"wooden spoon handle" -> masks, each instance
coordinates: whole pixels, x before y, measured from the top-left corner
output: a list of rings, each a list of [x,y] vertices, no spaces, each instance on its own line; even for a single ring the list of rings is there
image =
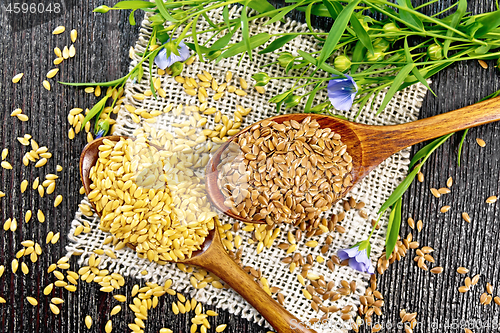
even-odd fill
[[[500,120],[500,97],[488,100],[446,113],[404,124],[389,126],[360,126],[364,127],[359,138],[364,146],[365,155],[363,159],[363,166],[377,165],[391,155],[402,149],[427,140],[432,139],[454,132]]]
[[[198,256],[199,260],[191,262],[210,271],[222,279],[254,307],[275,329],[279,333],[315,333],[317,332],[302,325],[300,320],[295,317],[285,309],[271,297],[245,272],[232,260],[226,252],[217,235],[206,252]]]

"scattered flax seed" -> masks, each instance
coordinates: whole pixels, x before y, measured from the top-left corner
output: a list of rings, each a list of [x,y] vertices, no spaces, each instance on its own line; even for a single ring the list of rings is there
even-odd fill
[[[441,195],[437,189],[433,188],[430,189],[430,190],[433,195],[437,198],[439,198]]]
[[[51,86],[49,82],[50,81],[44,80],[42,83],[43,87],[47,90],[49,91],[51,90]]]
[[[49,307],[52,312],[56,315],[59,315],[60,313],[60,309],[55,305],[51,303],[50,305],[49,303]]]
[[[7,157],[9,150],[6,148],[5,147],[2,151],[1,155],[1,159],[4,160],[5,160],[6,156]]]
[[[464,328],[464,332],[467,333],[473,333],[473,331],[467,328]]]
[[[224,331],[226,329],[227,325],[228,324],[220,324],[222,325],[218,325],[215,330],[219,333]]]
[[[54,207],[58,207],[62,201],[63,199],[62,195],[57,195],[54,201]]]
[[[52,34],[57,35],[63,33],[65,31],[65,27],[63,26],[59,26],[57,27],[53,30]]]
[[[439,274],[443,272],[443,267],[435,267],[431,269],[430,272],[435,274]]]
[[[17,117],[20,121],[25,122],[29,120],[29,117],[27,115],[23,114],[19,114],[18,116],[17,114]]]
[[[110,315],[113,316],[119,313],[121,310],[122,309],[120,305],[115,306],[112,310],[111,309]]]
[[[424,180],[424,174],[422,172],[418,172],[417,177],[418,181],[422,183]]]
[[[92,316],[87,315],[85,318],[85,324],[88,329],[91,329],[93,321],[91,317]]]
[[[415,223],[414,219],[410,217],[411,218],[408,218],[407,222],[410,228],[413,229],[414,229],[415,225]]]
[[[487,69],[488,68],[488,64],[483,60],[479,59],[481,60],[478,60],[478,61],[480,65],[483,69]]]
[[[479,281],[480,277],[480,274],[476,274],[478,275],[475,275],[472,279],[471,283],[472,285],[476,285]]]
[[[417,228],[418,232],[421,232],[423,227],[423,223],[422,220],[418,220],[417,223]]]
[[[449,177],[446,183],[447,187],[450,188],[453,184],[453,178],[451,177]]]
[[[68,59],[70,56],[69,48],[66,46],[63,48],[62,55],[64,59]]]
[[[458,268],[457,269],[457,273],[462,274],[467,274],[469,271],[470,270],[464,267],[460,267]]]
[[[20,74],[16,74],[12,79],[13,84],[14,83],[18,83],[22,78],[24,74],[25,73],[18,73]]]
[[[494,293],[493,292],[493,286],[488,282],[486,285],[486,291],[490,294]]]
[[[4,298],[0,297],[0,304],[5,303],[6,303],[6,300]]]
[[[491,204],[495,203],[498,199],[497,196],[491,196],[486,199],[486,203]]]
[[[0,165],[2,166],[2,168],[9,170],[13,168],[11,164],[10,163],[6,161],[2,161]]]
[[[471,221],[469,214],[467,212],[463,212],[462,214],[462,218],[467,222],[470,223]]]
[[[72,29],[70,33],[71,40],[74,44],[76,42],[77,36],[78,34],[76,29]]]
[[[484,305],[485,305],[488,297],[487,293],[483,293],[480,297],[480,303]]]
[[[12,117],[16,116],[22,113],[22,109],[18,108],[14,110],[10,115]]]
[[[0,265],[0,276],[1,278],[5,270],[5,267],[2,265]]]
[[[60,233],[59,232],[57,233],[53,236],[51,240],[51,244],[56,244],[58,241],[60,237]]]
[[[37,212],[37,217],[40,223],[46,222],[45,221],[45,216],[41,210],[39,209]]]
[[[60,172],[64,169],[63,168],[61,165],[57,165],[56,168],[57,171]]]
[[[55,68],[51,70],[46,74],[46,77],[50,79],[51,78],[52,78],[59,72],[59,68]]]
[[[0,198],[4,197],[5,195],[5,193],[1,191],[0,192]]]
[[[500,306],[500,297],[496,296],[495,296],[493,300],[494,300],[495,303]]]
[[[35,298],[31,297],[28,296],[27,299],[30,304],[34,306],[37,306],[38,305],[38,301]]]
[[[451,192],[452,191],[448,188],[442,188],[438,189],[438,192],[441,194],[447,194]]]
[[[458,289],[459,292],[462,293],[466,293],[469,289],[468,287],[464,286],[460,286]]]
[[[485,147],[486,145],[485,141],[480,138],[476,138],[476,140],[477,144],[481,147]]]
[[[47,296],[48,295],[52,292],[53,288],[53,284],[52,283],[50,284],[44,288],[43,292],[45,296],[46,295]]]
[[[75,57],[76,53],[76,49],[74,45],[71,45],[69,49],[69,53],[68,53],[70,58],[71,58]]]
[[[11,264],[12,272],[15,274],[17,271],[19,264],[18,260],[17,259],[13,259],[15,260],[12,260]]]
[[[449,211],[451,207],[452,206],[445,206],[441,207],[440,211],[441,213],[445,213]]]
[[[52,231],[51,231],[47,234],[46,239],[46,244],[50,243],[51,239],[52,241],[53,235],[54,235]]]

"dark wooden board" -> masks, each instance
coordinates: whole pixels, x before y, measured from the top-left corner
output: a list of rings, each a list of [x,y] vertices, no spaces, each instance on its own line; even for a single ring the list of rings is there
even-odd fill
[[[11,216],[20,220],[16,233],[0,231],[0,264],[6,265],[6,271],[0,279],[0,295],[7,300],[7,304],[0,304],[0,332],[89,332],[82,322],[86,314],[94,318],[93,332],[103,332],[111,308],[117,303],[110,295],[102,293],[95,284],[82,283],[74,294],[58,288],[53,294],[66,300],[58,317],[49,311],[49,298],[42,296],[42,288],[54,279],[45,271],[53,261],[65,254],[66,236],[79,200],[78,157],[86,141],[81,135],[71,142],[67,138],[67,112],[73,107],[90,107],[97,99],[81,90],[54,84],[51,93],[41,87],[47,71],[53,67],[53,47],[70,45],[69,33],[55,37],[50,32],[59,25],[78,29],[77,56],[63,63],[56,79],[66,81],[99,81],[117,78],[125,74],[128,68],[128,50],[137,37],[138,27],[130,27],[126,13],[116,12],[96,14],[91,11],[103,1],[66,1],[64,11],[54,17],[45,17],[25,14],[12,17],[2,9],[0,13],[0,111],[0,148],[8,147],[10,151],[7,160],[13,163],[14,171],[0,170],[0,189],[8,194],[0,200],[0,225]],[[417,269],[413,261],[414,253],[392,266],[379,280],[379,288],[385,296],[384,316],[380,320],[393,326],[399,321],[399,310],[418,311],[419,332],[428,332],[437,324],[437,330],[447,332],[460,327],[459,320],[476,320],[481,323],[490,323],[500,312],[497,305],[483,306],[478,302],[487,280],[497,287],[500,271],[497,261],[500,225],[498,221],[499,203],[487,206],[485,199],[500,192],[500,123],[493,124],[470,130],[465,142],[461,168],[457,164],[458,135],[442,146],[424,167],[425,182],[413,184],[404,199],[403,215],[424,221],[424,230],[413,235],[421,244],[434,247],[437,263],[446,269],[439,277]],[[471,104],[500,88],[494,62],[485,70],[474,61],[451,66],[433,78],[432,87],[439,96],[427,95],[419,117],[427,117]],[[50,230],[62,232],[61,241],[55,245],[42,244],[43,253],[36,264],[26,261],[31,271],[26,277],[21,273],[11,274],[10,264],[24,239],[43,240]],[[21,196],[20,183],[24,179],[32,180],[54,170],[57,163],[64,167],[56,192],[64,195],[64,201],[57,209],[53,208],[54,193],[41,199],[31,188]],[[170,310],[172,297],[161,297],[160,306],[150,313],[146,332],[157,332],[162,327],[168,327],[177,332],[189,332],[190,316],[174,316]],[[44,168],[21,167],[21,158],[28,147],[21,147],[15,138],[29,132],[41,145],[47,145],[54,156]],[[262,327],[219,310],[219,318],[209,320],[213,324],[228,323],[228,332],[266,332]],[[464,296],[456,291],[465,278],[455,273],[458,266],[469,267],[471,274],[482,273],[479,284]],[[442,187],[450,175],[456,180],[451,193],[439,199],[434,198],[429,191],[429,187]],[[130,311],[123,311],[113,319],[115,333],[128,331],[126,324],[133,321]],[[494,10],[494,2],[487,0],[470,0],[468,9],[476,13]],[[25,211],[42,209],[48,219],[41,225],[35,217],[27,224],[22,221]],[[31,118],[27,124],[10,117],[11,111],[19,107]],[[26,300],[26,295],[41,299],[39,307],[32,307]],[[26,74],[19,84],[13,84],[10,79],[19,71]],[[443,0],[428,9],[433,11],[451,4],[451,0]],[[469,225],[459,217],[462,211],[468,211],[473,221]],[[488,142],[486,148],[481,148],[474,142],[477,136]],[[445,204],[453,206],[447,214],[439,213],[439,208]],[[125,293],[129,295],[135,281],[128,279]],[[400,235],[406,235],[410,230],[404,222]],[[315,23],[327,28],[328,20],[320,19]],[[458,326],[444,326],[456,321]],[[140,14],[136,14],[137,22],[141,21]],[[497,329],[482,329],[489,333]]]

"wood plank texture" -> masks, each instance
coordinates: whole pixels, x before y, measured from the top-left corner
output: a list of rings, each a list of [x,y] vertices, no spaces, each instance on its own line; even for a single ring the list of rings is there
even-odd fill
[[[68,110],[74,107],[90,107],[97,99],[81,90],[54,84],[51,92],[47,92],[41,85],[48,70],[54,68],[52,48],[70,45],[69,30],[78,29],[77,56],[58,66],[62,69],[55,79],[65,81],[103,81],[123,76],[128,70],[128,50],[137,37],[138,27],[129,27],[127,13],[114,11],[104,14],[92,14],[92,9],[104,2],[94,0],[78,2],[66,0],[67,6],[60,16],[50,19],[25,14],[13,18],[0,9],[0,111],[0,150],[5,146],[11,150],[7,158],[14,166],[14,170],[0,169],[0,190],[7,194],[0,202],[0,226],[10,217],[17,217],[20,225],[15,233],[0,230],[0,265],[6,265],[6,271],[0,279],[0,296],[7,300],[7,304],[0,304],[0,332],[57,332],[62,333],[103,332],[111,309],[117,303],[110,295],[102,293],[95,284],[81,283],[75,294],[57,288],[52,295],[65,299],[60,315],[56,316],[49,311],[49,298],[43,296],[42,290],[54,277],[46,272],[49,265],[65,254],[66,234],[81,197],[79,193],[78,162],[85,140],[82,134],[72,141],[67,139],[68,124],[66,118]],[[438,276],[418,269],[413,261],[413,252],[379,278],[379,288],[385,296],[383,323],[397,325],[400,309],[418,312],[419,332],[429,332],[436,327],[436,331],[451,332],[454,328],[473,327],[469,324],[460,327],[460,320],[477,320],[480,324],[489,323],[500,314],[500,307],[479,305],[479,298],[487,281],[493,283],[497,295],[500,267],[496,264],[500,239],[499,202],[489,205],[484,202],[488,196],[500,194],[500,123],[493,123],[470,130],[465,142],[461,168],[457,164],[457,150],[461,135],[456,135],[439,149],[424,166],[425,182],[413,184],[404,198],[403,218],[423,219],[424,227],[421,233],[412,232],[420,244],[434,247],[437,264],[446,269]],[[482,69],[476,61],[451,66],[433,78],[432,87],[439,96],[427,95],[421,110],[420,118],[447,112],[473,103],[500,88],[498,71],[493,61],[488,62],[489,69]],[[173,297],[166,296],[161,298],[159,307],[150,313],[145,332],[158,332],[161,327],[169,327],[175,332],[189,332],[191,315],[173,315],[169,308]],[[22,167],[21,158],[28,148],[20,146],[16,138],[30,133],[40,145],[47,145],[54,156],[44,168]],[[24,259],[30,269],[29,275],[11,274],[10,263],[21,246],[20,242],[27,239],[42,241],[43,254],[35,265]],[[55,171],[56,163],[63,166],[55,193],[42,198],[30,188],[21,195],[20,182],[27,178],[31,184],[35,178]],[[212,326],[227,322],[227,332],[267,332],[262,327],[219,310],[220,316],[208,319]],[[457,293],[465,278],[455,272],[460,265],[471,269],[470,275],[481,274],[480,283],[465,295]],[[133,317],[126,304],[121,305],[128,308],[113,318],[114,332],[125,332]],[[495,10],[494,0],[470,0],[468,9],[475,13]],[[430,187],[443,187],[450,176],[454,179],[452,192],[437,199],[429,191]],[[28,210],[42,209],[47,219],[42,225],[34,217],[28,224],[23,221],[24,213]],[[63,234],[57,245],[44,245],[45,235],[51,230]],[[16,108],[21,108],[31,119],[24,123],[8,115]],[[453,1],[443,0],[429,7],[432,13],[450,5]],[[66,25],[67,33],[55,37],[50,33],[58,25]],[[56,210],[52,205],[56,194],[64,194],[64,201]],[[87,331],[83,321],[87,314],[95,320],[92,329]],[[40,305],[34,308],[26,300],[26,295],[40,299]],[[20,72],[26,73],[20,83],[12,84],[11,77]],[[466,210],[473,220],[469,225],[459,215]],[[129,295],[135,281],[129,279],[123,294]],[[475,143],[476,136],[484,139],[487,144],[483,149]],[[451,205],[451,210],[445,214],[438,212],[442,205]],[[314,24],[325,27],[331,22],[319,18]],[[400,234],[405,235],[412,230],[404,222]],[[302,14],[294,12],[294,18],[301,19]],[[457,327],[445,327],[456,320]],[[136,13],[137,23],[142,18]],[[494,329],[482,329],[488,333]],[[285,1],[271,1],[281,4]]]

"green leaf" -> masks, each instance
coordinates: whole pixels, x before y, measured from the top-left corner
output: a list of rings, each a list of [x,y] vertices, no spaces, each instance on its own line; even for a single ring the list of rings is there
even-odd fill
[[[229,16],[229,10],[227,4],[225,7],[224,5],[223,12],[223,18],[225,23],[229,30],[230,27]]]
[[[381,207],[378,213],[380,213],[384,211],[391,206],[398,200],[402,197],[404,193],[409,187],[413,181],[420,169],[420,167],[416,167],[415,169],[411,171],[403,181],[397,187],[390,196],[384,203]]]
[[[412,72],[417,79],[426,87],[430,90],[429,91],[436,96],[434,92],[430,87],[428,83],[420,72],[416,66],[412,68]],[[409,49],[407,38],[405,38],[404,45],[404,49],[406,57],[407,62],[413,62],[413,58]]]
[[[115,86],[124,83],[124,82],[128,77],[128,75],[125,76],[115,80],[106,82],[90,83],[76,83],[64,82],[58,81],[58,83],[65,85],[71,86],[82,87],[92,87],[99,86],[104,87]]]
[[[401,223],[401,212],[402,202],[401,197],[395,204],[392,209],[391,214],[389,220],[390,228],[388,227],[386,237],[386,258],[389,259],[394,249],[397,242],[398,237]]]
[[[199,19],[199,15],[198,15],[194,17],[193,22],[194,20],[192,27],[192,37],[196,53],[198,54],[198,57],[202,63],[204,60],[202,53],[203,53],[198,42],[196,27],[198,19]]]
[[[293,5],[288,6],[281,8],[280,9],[279,13],[275,14],[271,19],[267,21],[264,25],[268,25],[276,22],[281,20],[285,15],[295,8],[301,5],[305,2],[307,1],[303,0],[302,1],[297,3]]]
[[[353,52],[352,59],[353,62],[362,62],[364,58],[366,48],[361,41],[357,41],[355,45]],[[356,72],[360,65],[358,64],[353,64],[351,67],[351,73],[355,73]]]
[[[262,54],[272,52],[280,48],[290,41],[294,39],[298,35],[286,35],[281,37],[280,37],[275,40],[268,45],[265,49],[260,51],[259,54]]]
[[[459,0],[457,9],[455,13],[451,15],[450,14],[451,20],[449,24],[451,27],[456,28],[464,16],[467,9],[467,0]],[[447,57],[448,52],[452,41],[450,39],[446,39],[444,43],[443,50],[443,54],[446,59]],[[446,34],[447,37],[451,37],[454,35],[454,31],[448,30]]]
[[[308,97],[304,110],[304,112],[310,112],[312,104],[318,91],[321,89],[322,89],[322,82],[318,82],[315,87],[311,92]]]
[[[314,16],[325,17],[331,17],[331,15],[328,10],[327,7],[322,4],[316,5],[313,4],[315,3],[311,3],[306,7],[300,7],[296,8],[296,10],[305,12],[306,11],[307,11],[309,7],[311,7],[310,11]],[[306,17],[307,19],[307,14]]]
[[[228,32],[222,37],[213,43],[211,47],[209,48],[213,51],[217,51],[223,49],[230,41],[235,32],[240,28],[241,23],[239,20],[232,31],[228,30]]]
[[[401,19],[405,21],[418,28],[418,31],[425,31],[424,26],[421,20],[416,16],[414,14],[403,9],[402,8],[399,12]],[[413,7],[411,3],[411,0],[397,0],[397,3],[401,6],[408,9],[413,9]]]
[[[205,47],[202,45],[198,45],[199,49],[201,54],[206,54],[214,50],[210,49],[212,48]],[[184,42],[186,46],[190,48],[192,50],[196,52],[197,52],[196,47],[194,43]]]
[[[410,170],[420,159],[424,158],[429,155],[433,151],[448,139],[453,133],[438,138],[434,140],[433,141],[422,148],[414,155],[410,162],[409,166]]]
[[[460,166],[461,160],[462,149],[463,147],[464,141],[466,137],[469,130],[470,129],[465,129],[467,130],[464,130],[460,143],[458,149],[457,162],[458,160],[458,166]]]
[[[122,9],[132,9],[132,10],[144,8],[151,8],[156,6],[152,3],[148,1],[121,1],[117,3],[111,8]]]
[[[152,25],[164,25],[162,24],[166,21],[165,20],[162,15],[158,14],[152,15],[154,16],[149,17],[149,21],[152,22]]]
[[[498,11],[488,13],[475,21],[482,25],[481,26],[476,32],[474,36],[477,37],[481,37],[485,35],[489,32],[499,27],[500,25],[500,10],[496,10]]]
[[[335,49],[349,22],[349,20],[360,0],[353,0],[344,8],[335,21],[331,28],[327,38],[319,56],[316,62],[316,67],[320,68]]]
[[[248,7],[255,10],[260,13],[264,13],[275,10],[275,7],[272,5],[266,0],[252,0],[248,1],[240,1],[242,4],[246,2]]]
[[[325,63],[323,63],[319,68],[329,73],[344,77],[344,74],[337,70],[331,66]],[[308,53],[299,49],[299,50],[296,51],[307,61],[312,64],[315,64],[316,60]]]
[[[220,55],[224,58],[232,57],[232,56],[236,55],[245,51],[246,47],[243,42],[244,41],[242,41],[233,45]],[[270,35],[267,33],[260,33],[258,34],[253,36],[249,38],[250,44],[250,48],[256,48],[265,43],[270,39]]]
[[[371,54],[374,54],[374,50],[370,36],[368,34],[364,28],[359,21],[355,14],[353,14],[350,21],[353,29],[356,34],[356,36],[359,40],[366,48]]]
[[[177,20],[170,15],[167,10],[163,1],[164,0],[155,0],[156,5],[161,15],[164,19],[174,23],[179,21]]]
[[[249,60],[252,61],[252,48],[250,44],[249,24],[247,14],[247,6],[245,5],[242,10],[240,19],[241,19],[242,34],[243,42],[244,44],[249,57]]]
[[[284,101],[292,92],[291,91],[287,91],[285,92],[280,94],[273,97],[268,101],[271,103],[279,103]]]
[[[311,3],[306,7],[305,11],[306,21],[307,26],[310,31],[310,32],[314,32],[314,29],[312,25],[311,19],[312,15],[311,16],[312,12],[313,3]],[[316,34],[312,35],[318,40],[324,42],[325,39],[317,36]]]
[[[129,21],[130,25],[134,26],[136,25],[135,16],[134,18],[135,10],[134,10],[130,12],[129,17]]]
[[[140,83],[142,79],[144,74],[144,70],[141,64],[138,68],[137,66],[137,74],[136,79],[137,77],[137,82]]]
[[[85,127],[86,123],[103,110],[103,109],[108,98],[108,97],[106,94],[99,102],[95,104],[85,117],[83,122],[82,123],[82,129]]]
[[[405,79],[409,73],[413,69],[415,65],[412,63],[405,65],[397,75],[394,80],[391,86],[391,87],[385,96],[383,101],[380,106],[377,112],[378,116],[385,108],[389,102],[402,85]]]
[[[152,70],[154,62],[154,60],[157,54],[159,53],[160,49],[158,49],[154,51],[148,56],[149,58],[149,72],[150,84],[150,88],[155,99],[158,99],[156,94],[156,90],[154,86]]]
[[[328,11],[330,17],[334,20],[337,18],[341,11],[342,11],[343,7],[340,3],[334,2],[327,0],[322,0],[323,5],[325,6]]]

